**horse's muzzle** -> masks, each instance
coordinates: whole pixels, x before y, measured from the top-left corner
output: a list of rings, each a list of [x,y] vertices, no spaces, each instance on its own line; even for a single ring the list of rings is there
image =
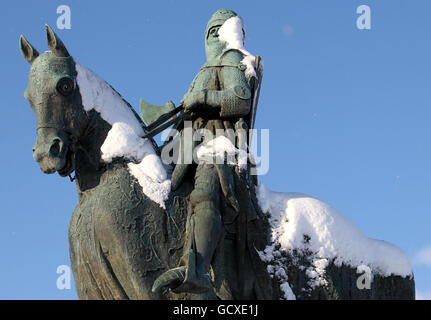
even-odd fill
[[[63,169],[68,166],[68,156],[69,142],[67,136],[60,130],[52,128],[39,128],[36,143],[33,149],[33,157],[39,164],[41,169],[44,173],[49,174],[56,172],[62,173]]]

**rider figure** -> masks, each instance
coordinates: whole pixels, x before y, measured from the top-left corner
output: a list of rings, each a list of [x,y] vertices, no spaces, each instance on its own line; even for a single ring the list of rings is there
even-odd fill
[[[190,195],[191,223],[188,231],[191,244],[185,248],[181,265],[162,274],[155,282],[153,288],[154,293],[164,288],[171,288],[175,292],[181,292],[202,293],[212,288],[209,271],[213,254],[220,240],[223,226],[220,205],[223,195],[235,212],[239,211],[233,184],[235,171],[234,166],[223,164],[202,163],[194,164],[185,164],[177,163],[172,175],[172,189],[175,190],[180,185],[185,174],[190,170],[194,170],[194,188]],[[235,124],[249,113],[251,108],[251,89],[245,73],[245,66],[242,62],[245,56],[243,52],[238,49],[227,48],[227,43],[219,39],[219,30],[226,20],[238,16],[231,10],[221,9],[214,13],[207,25],[205,32],[205,45],[207,62],[202,66],[181,102],[185,110],[192,112],[193,129],[198,130],[204,128],[214,133],[216,129],[235,130]],[[245,31],[242,30],[244,39]]]

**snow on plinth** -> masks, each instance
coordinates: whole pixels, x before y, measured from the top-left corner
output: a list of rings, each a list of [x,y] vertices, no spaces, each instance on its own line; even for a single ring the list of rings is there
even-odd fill
[[[327,284],[324,277],[326,268],[331,261],[337,266],[345,265],[360,270],[365,266],[369,267],[373,275],[389,276],[393,275],[403,277],[412,276],[412,267],[408,258],[398,247],[386,242],[368,238],[350,221],[336,210],[327,204],[315,198],[299,193],[285,193],[269,191],[261,183],[256,190],[259,204],[263,212],[269,214],[269,222],[272,228],[272,244],[266,247],[264,251],[259,253],[262,260],[268,263],[268,270],[270,274],[274,275],[282,282],[282,286],[286,287],[287,276],[277,277],[285,267],[280,261],[284,253],[291,252],[295,250],[299,252],[311,252],[311,266],[305,270],[310,280],[308,284],[312,287]]]

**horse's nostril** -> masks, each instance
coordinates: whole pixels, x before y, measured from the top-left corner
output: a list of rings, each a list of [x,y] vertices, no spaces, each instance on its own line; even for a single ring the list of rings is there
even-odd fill
[[[60,139],[54,139],[50,147],[49,151],[49,155],[53,157],[54,157],[58,156],[61,150],[61,143]]]

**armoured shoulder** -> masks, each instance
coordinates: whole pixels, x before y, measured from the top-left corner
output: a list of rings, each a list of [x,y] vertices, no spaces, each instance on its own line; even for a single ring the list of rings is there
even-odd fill
[[[240,50],[232,48],[228,49],[222,53],[220,57],[220,61],[222,65],[239,65],[245,56]]]

